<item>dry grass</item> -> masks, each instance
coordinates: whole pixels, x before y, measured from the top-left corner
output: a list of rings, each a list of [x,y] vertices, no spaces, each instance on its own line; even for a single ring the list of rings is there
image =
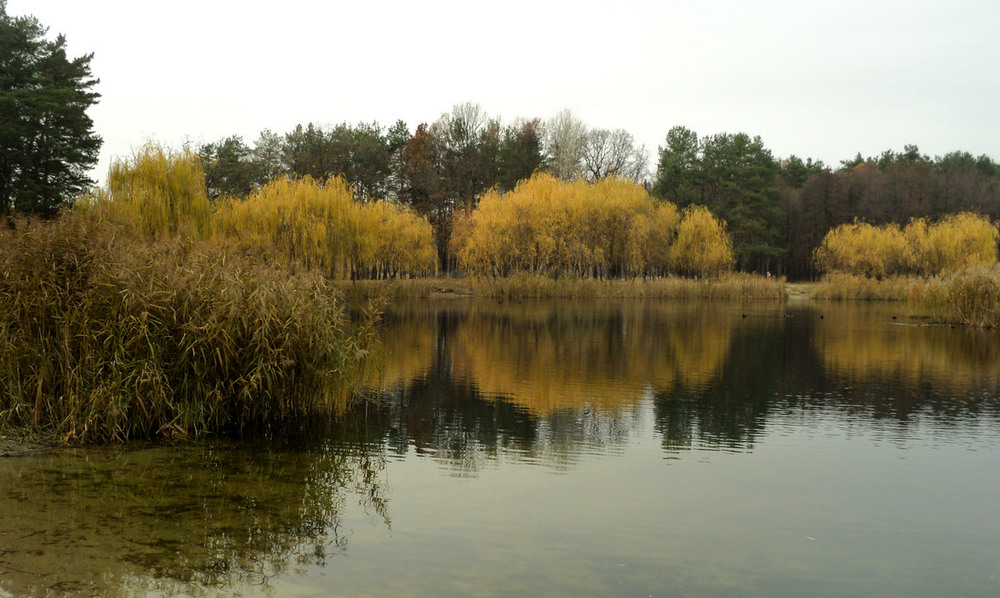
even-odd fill
[[[464,297],[473,295],[472,282],[467,278],[431,277],[427,278],[370,280],[344,281],[331,281],[331,285],[344,294],[346,299],[352,303],[375,297],[386,299]]]
[[[522,274],[501,278],[435,278],[387,281],[360,281],[337,285],[352,299],[379,296],[394,298],[438,298],[474,296],[508,300],[527,298],[647,298],[670,299],[782,299],[785,295],[783,278],[767,278],[757,275],[730,273],[717,278],[697,279],[677,277],[634,279],[554,278],[538,275]]]
[[[1000,265],[995,264],[989,267],[983,266],[968,268],[957,272],[940,280],[934,285],[929,285],[915,298],[920,304],[939,310],[948,322],[976,327],[995,328],[1000,327]]]
[[[906,301],[918,294],[927,283],[927,279],[916,277],[896,276],[879,280],[865,276],[841,273],[833,273],[824,276],[815,286],[811,295],[813,299],[850,300]]]
[[[990,328],[1000,327],[1000,265],[995,264],[991,266],[976,266],[963,269],[944,277],[896,277],[879,280],[848,274],[829,274],[817,285],[812,295],[813,299],[906,301],[925,310],[934,317],[948,323]]]
[[[370,332],[352,332],[335,293],[320,276],[294,276],[251,259],[230,256],[206,246],[175,240],[151,244],[128,239],[119,229],[81,213],[69,213],[52,222],[18,220],[14,230],[0,231],[0,425],[58,435],[63,441],[118,441],[127,439],[186,436],[225,430],[242,430],[329,408],[344,398],[364,372]]]

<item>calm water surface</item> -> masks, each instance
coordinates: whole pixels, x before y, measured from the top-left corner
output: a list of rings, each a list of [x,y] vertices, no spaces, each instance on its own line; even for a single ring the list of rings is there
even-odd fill
[[[0,460],[0,595],[491,596],[998,596],[1000,583],[1000,335],[931,325],[892,306],[792,303],[730,304],[555,302],[512,304],[449,302],[396,305],[388,312],[383,334],[386,357],[383,379],[371,402],[334,422],[300,427],[265,440],[62,451]]]

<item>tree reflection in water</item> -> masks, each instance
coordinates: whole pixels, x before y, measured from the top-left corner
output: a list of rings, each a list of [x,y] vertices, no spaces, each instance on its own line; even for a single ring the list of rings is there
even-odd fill
[[[582,451],[614,450],[643,426],[643,401],[656,389],[684,384],[694,389],[704,386],[724,364],[733,322],[725,306],[610,302],[606,303],[530,302],[519,304],[476,303],[445,306],[407,304],[387,313],[384,335],[386,361],[384,385],[387,397],[381,413],[390,437],[408,439],[418,453],[430,453],[449,465],[457,475],[474,474],[486,462],[502,453],[510,458],[541,462],[554,467],[566,467]]]
[[[665,451],[700,450],[751,450],[767,426],[781,426],[783,419],[821,413],[904,437],[918,415],[949,425],[964,416],[997,415],[996,392],[1000,385],[1000,343],[995,333],[924,326],[893,326],[888,306],[826,304],[638,302],[544,302],[515,303],[404,304],[388,314],[384,334],[387,358],[383,420],[400,451],[410,442],[418,452],[432,454],[460,472],[473,473],[500,453],[561,467],[573,462],[580,453],[615,449],[642,427],[647,404]]]
[[[998,426],[1000,415],[1000,341],[996,334],[918,325],[923,320],[891,319],[889,308],[834,304],[744,304],[664,302],[556,302],[509,304],[453,302],[400,305],[387,312],[382,332],[386,373],[373,402],[360,403],[334,421],[273,433],[274,438],[300,438],[301,443],[209,443],[122,450],[75,450],[0,461],[0,590],[16,595],[132,595],[143,591],[197,593],[266,592],[272,579],[286,573],[318,567],[349,549],[344,514],[360,502],[364,516],[388,528],[390,507],[385,470],[389,460],[433,458],[451,475],[471,476],[509,460],[564,471],[597,454],[622,452],[634,441],[672,458],[693,451],[752,451],[784,429],[797,433],[816,425],[900,443],[912,438],[962,437],[952,431]]]

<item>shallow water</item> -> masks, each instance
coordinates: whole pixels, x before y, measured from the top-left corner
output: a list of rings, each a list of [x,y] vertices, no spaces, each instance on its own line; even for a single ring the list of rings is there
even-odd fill
[[[210,441],[185,445],[69,450],[0,460],[0,595],[521,596],[888,596],[1000,596],[1000,335],[931,325],[890,305],[820,304],[794,300],[786,305],[658,302],[416,303],[392,306],[383,328],[386,368],[373,400],[334,422],[317,423],[254,442]]]

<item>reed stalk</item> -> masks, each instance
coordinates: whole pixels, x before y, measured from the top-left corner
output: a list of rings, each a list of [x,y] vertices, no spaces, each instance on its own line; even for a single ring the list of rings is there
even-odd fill
[[[986,328],[1000,328],[1000,265],[994,263],[961,269],[943,277],[898,276],[879,280],[863,276],[839,273],[827,274],[817,285],[812,294],[812,299],[896,301],[905,302],[928,313],[931,318],[947,323]]]
[[[766,278],[762,276],[742,273],[728,273],[715,278],[698,279],[679,277],[608,279],[567,277],[557,278],[522,273],[507,277],[488,277],[411,279],[389,281],[359,281],[355,283],[341,283],[337,286],[354,299],[382,295],[391,298],[437,298],[473,296],[509,300],[528,298],[639,298],[662,299],[724,299],[743,300],[766,299],[778,300],[785,297],[784,278]]]
[[[56,434],[65,441],[118,441],[137,438],[181,437],[229,430],[248,431],[287,418],[329,410],[344,402],[366,372],[375,314],[355,328],[350,325],[339,296],[319,275],[289,275],[286,271],[242,255],[230,255],[207,244],[176,238],[149,243],[123,234],[121,228],[82,211],[72,211],[53,221],[16,220],[12,229],[0,232],[0,425]]]

